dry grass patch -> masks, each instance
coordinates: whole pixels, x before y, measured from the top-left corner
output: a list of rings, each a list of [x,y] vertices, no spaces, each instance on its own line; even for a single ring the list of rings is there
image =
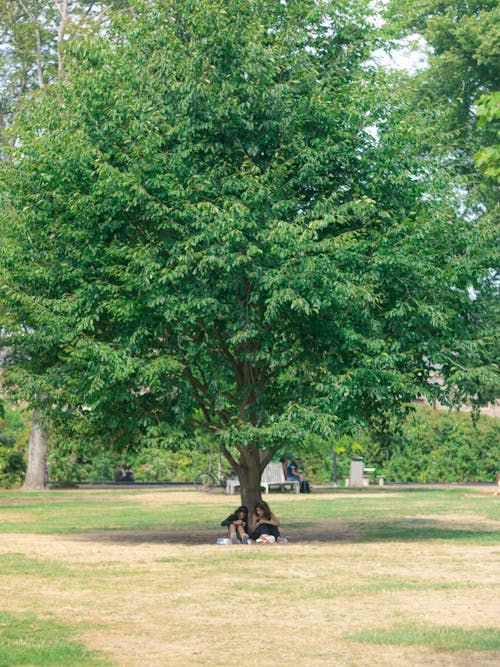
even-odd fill
[[[490,512],[462,497],[463,516],[454,505],[456,499],[450,496],[450,514],[442,510],[447,500],[446,491],[436,497],[434,513],[429,497],[408,496],[408,517],[402,511],[402,494],[373,495],[373,508],[384,504],[383,515],[365,518],[372,504],[368,494],[350,495],[351,510],[337,494],[321,496],[327,516],[313,516],[318,498],[272,496],[272,506],[285,523],[284,531],[292,538],[288,545],[221,547],[214,543],[221,530],[217,525],[237,498],[187,492],[130,492],[111,495],[110,500],[158,512],[158,525],[150,529],[89,530],[74,534],[0,533],[0,559],[10,557],[8,573],[1,575],[4,611],[14,615],[29,611],[42,618],[49,613],[56,623],[70,625],[88,650],[97,650],[118,667],[162,667],[166,665],[254,665],[269,660],[276,665],[312,666],[330,664],[346,667],[411,665],[417,667],[475,665],[489,667],[500,663],[500,652],[493,644],[480,651],[474,643],[456,650],[448,644],[436,644],[423,632],[404,641],[393,633],[400,627],[446,628],[450,637],[462,630],[465,637],[480,637],[484,629],[498,629],[498,600],[500,589],[500,543],[494,540],[496,525]],[[412,541],[412,519],[426,503],[425,521],[458,532],[458,539],[425,540],[418,533]],[[380,522],[398,522],[409,531],[402,540],[367,537],[370,528]],[[173,516],[190,506],[194,515],[212,516],[212,524],[191,522],[188,527],[161,525],[162,516]],[[465,524],[472,533],[477,529],[479,543],[461,533]],[[11,563],[14,554],[19,554],[19,570]]]

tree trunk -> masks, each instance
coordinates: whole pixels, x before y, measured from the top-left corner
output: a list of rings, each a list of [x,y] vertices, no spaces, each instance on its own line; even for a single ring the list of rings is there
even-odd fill
[[[25,479],[22,489],[30,491],[36,491],[45,489],[47,485],[46,472],[47,451],[48,447],[46,434],[43,429],[41,417],[40,413],[35,412],[33,416],[32,426],[30,431],[29,440],[28,463]]]
[[[64,74],[63,49],[65,32],[66,30],[68,18],[68,0],[58,0],[57,5],[60,15],[60,20],[58,28],[57,41],[58,70],[58,77],[62,78]]]
[[[240,486],[241,504],[247,506],[250,514],[252,514],[256,503],[262,501],[262,495],[260,483],[262,471],[271,458],[274,452],[270,451],[264,451],[254,446],[249,446],[242,449],[240,458],[235,467],[240,481]]]
[[[250,465],[240,465],[237,471],[240,482],[240,486],[241,504],[247,506],[249,511],[249,515],[253,514],[254,507],[256,503],[262,500],[260,484],[261,473],[258,459],[253,461],[252,461]]]
[[[40,89],[44,88],[43,66],[42,45],[41,41],[40,30],[36,29],[35,31],[36,43],[36,62],[37,82]]]
[[[247,506],[249,511],[250,516],[253,512],[256,503],[262,501],[262,495],[260,483],[262,471],[269,462],[278,448],[267,451],[261,450],[255,446],[248,446],[240,449],[240,456],[237,461],[226,448],[222,447],[222,452],[236,473],[240,482],[240,490],[241,504]]]

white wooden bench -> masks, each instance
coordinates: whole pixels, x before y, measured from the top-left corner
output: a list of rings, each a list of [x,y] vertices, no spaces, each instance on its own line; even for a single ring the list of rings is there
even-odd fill
[[[240,483],[238,478],[231,478],[226,480],[226,493],[229,494],[233,495],[235,493],[236,489],[240,487]]]
[[[285,477],[282,464],[278,462],[279,463],[269,463],[264,470],[261,477],[261,485],[267,494],[272,489],[284,490],[288,489],[296,493],[300,492],[300,480],[287,480]]]
[[[296,493],[300,493],[300,481],[288,480],[285,477],[282,464],[278,462],[279,463],[269,463],[265,468],[261,477],[261,486],[266,494],[270,492],[270,491],[275,489],[282,490],[290,490]],[[238,478],[234,478],[226,480],[226,493],[233,495],[237,489],[241,486]]]
[[[363,472],[363,481],[362,479],[363,486],[369,486],[370,480],[370,474],[375,472],[376,469],[373,467],[364,467]]]

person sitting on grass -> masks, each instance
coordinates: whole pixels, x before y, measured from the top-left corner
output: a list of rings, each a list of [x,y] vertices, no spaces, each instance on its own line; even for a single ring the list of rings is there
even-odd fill
[[[245,506],[240,506],[221,523],[222,526],[228,526],[228,536],[233,544],[237,544],[239,540],[245,545],[248,541],[248,508]]]
[[[280,526],[280,521],[270,509],[269,505],[264,501],[260,501],[255,504],[254,512],[252,516],[251,527],[251,538],[259,542],[281,542],[282,540],[278,526]]]

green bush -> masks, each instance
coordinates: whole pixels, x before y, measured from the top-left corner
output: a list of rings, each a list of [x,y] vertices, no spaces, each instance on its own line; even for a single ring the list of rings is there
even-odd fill
[[[310,481],[317,483],[331,482],[333,478],[333,468],[332,453],[334,448],[337,454],[337,481],[341,484],[344,478],[349,476],[350,461],[362,456],[367,467],[375,467],[376,471],[372,478],[374,482],[377,475],[384,475],[388,481],[401,482],[460,482],[489,481],[494,480],[500,469],[500,422],[495,418],[481,416],[475,424],[469,413],[463,413],[439,411],[420,405],[407,418],[401,429],[396,429],[388,440],[388,449],[384,452],[386,459],[383,463],[379,444],[372,441],[367,433],[361,431],[355,435],[344,435],[329,444],[311,435],[297,451],[289,452],[285,449],[286,454],[291,457],[302,456],[304,473]]]
[[[419,406],[414,415],[407,418],[403,433],[394,444],[393,452],[383,472],[390,481],[447,482],[490,481],[496,477],[500,468],[500,423],[494,418],[481,416],[475,424],[468,413],[448,413]]]
[[[19,485],[23,482],[26,469],[26,458],[27,446],[32,415],[4,401],[0,422],[0,486],[7,487]]]
[[[20,485],[23,481],[26,469],[26,462],[23,453],[15,450],[7,451],[9,450],[0,452],[0,486],[7,487]]]
[[[381,457],[380,443],[372,441],[367,433],[360,431],[354,435],[343,435],[329,443],[312,434],[306,438],[302,446],[290,451],[285,447],[275,456],[276,461],[283,452],[290,457],[302,456],[304,474],[312,483],[328,483],[333,481],[332,453],[335,448],[337,464],[337,481],[341,484],[349,474],[350,460],[362,456],[367,466],[376,468],[376,474],[383,474],[389,482],[436,482],[491,481],[500,471],[499,422],[495,419],[482,416],[475,425],[468,413],[447,413],[420,406],[406,420],[401,430],[395,429],[391,436],[387,437],[389,448],[382,452],[386,458]],[[113,481],[115,467],[121,463],[131,466],[137,482],[156,482],[167,481],[191,483],[198,472],[208,470],[212,462],[212,469],[218,472],[219,458],[215,444],[204,440],[175,438],[175,443],[158,438],[139,450],[119,453],[106,449],[106,443],[94,443],[93,448],[65,435],[51,434],[49,452],[49,472],[51,480],[64,481]],[[21,480],[24,473],[19,471],[19,459],[14,458],[2,464],[6,454],[17,440],[17,432],[12,425],[0,431],[0,470],[9,470],[10,479]],[[229,472],[229,466],[222,456],[221,473]],[[17,451],[25,452],[27,441],[27,433],[21,449]]]

